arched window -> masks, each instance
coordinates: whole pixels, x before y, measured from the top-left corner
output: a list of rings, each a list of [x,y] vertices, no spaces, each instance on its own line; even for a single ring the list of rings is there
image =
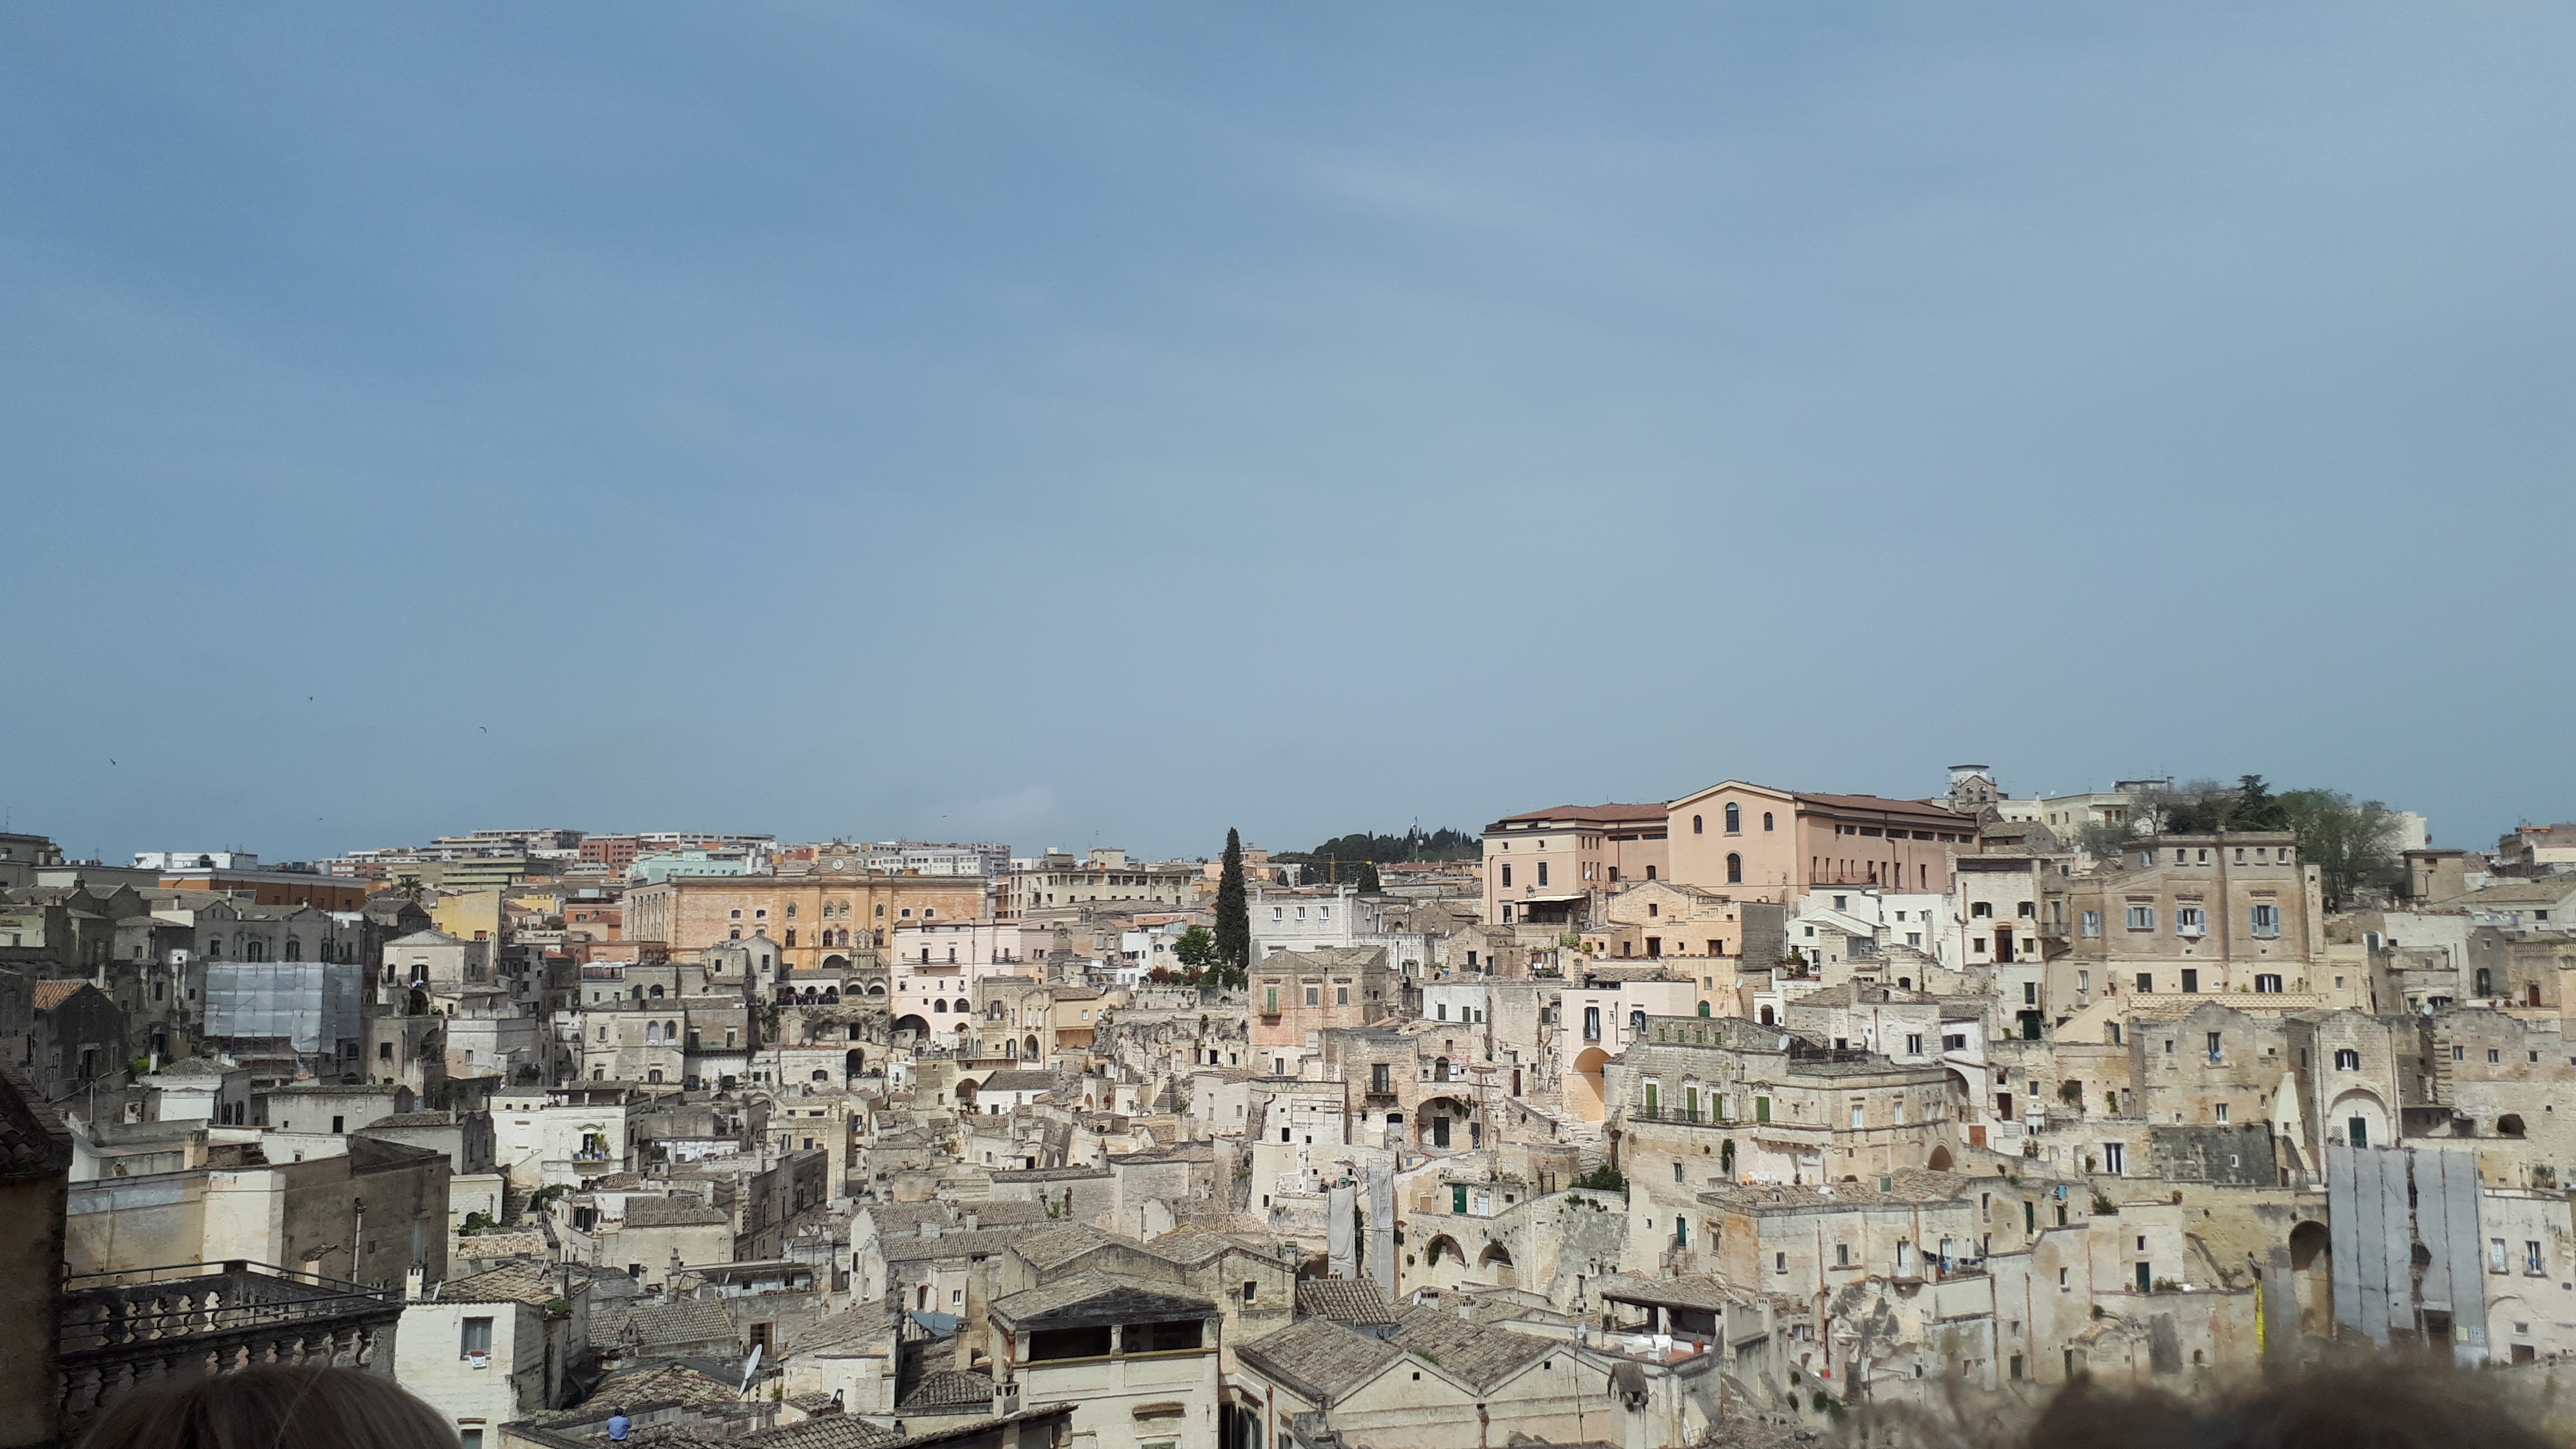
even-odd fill
[[[285,944],[284,959],[290,962],[300,961],[302,957],[300,940],[289,938]]]
[[[1704,817],[1694,814],[1692,828],[1694,834],[1704,833]]]
[[[210,938],[206,943],[204,955],[209,959],[220,959],[222,955],[221,942],[219,938]]]
[[[1704,1018],[1711,1016],[1711,1007],[1709,1002],[1704,1000],[1698,1003],[1697,1014]]]
[[[661,1039],[661,1032],[659,1023],[647,1022],[647,1044],[659,1044]]]
[[[665,1040],[674,1043],[678,1042],[680,1038],[679,1024],[675,1021],[666,1021],[665,1026]]]
[[[1774,830],[1774,820],[1772,812],[1766,811],[1763,816],[1763,829],[1767,832]]]
[[[1741,832],[1741,815],[1740,804],[1730,801],[1725,807],[1726,833],[1737,834]]]
[[[1743,880],[1743,861],[1740,853],[1729,853],[1726,859],[1726,881],[1731,884],[1741,884]]]
[[[650,987],[648,994],[651,998],[661,998],[666,994],[663,986],[657,984]]]
[[[947,1003],[944,999],[934,1000],[932,1009],[935,1014],[945,1013],[947,1010]]]

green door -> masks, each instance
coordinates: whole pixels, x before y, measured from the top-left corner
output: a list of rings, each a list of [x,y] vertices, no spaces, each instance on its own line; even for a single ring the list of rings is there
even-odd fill
[[[1767,1123],[1771,1122],[1770,1101],[1766,1096],[1757,1096],[1755,1100],[1755,1120],[1759,1123]]]
[[[1462,1185],[1453,1185],[1452,1190],[1452,1212],[1463,1216],[1467,1211],[1467,1188]]]

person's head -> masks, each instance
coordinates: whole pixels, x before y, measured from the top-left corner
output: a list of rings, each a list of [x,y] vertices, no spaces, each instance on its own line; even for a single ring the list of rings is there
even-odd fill
[[[82,1436],[79,1449],[457,1449],[458,1435],[435,1410],[383,1377],[354,1368],[266,1366],[194,1380],[170,1388],[131,1395],[108,1408]]]
[[[2043,1410],[2022,1440],[2025,1449],[2458,1449],[2553,1449],[2551,1442],[2528,1425],[2492,1379],[2384,1354],[2314,1368],[2281,1372],[2218,1393],[2182,1398],[2154,1387],[2123,1391],[2088,1380],[2067,1385]]]

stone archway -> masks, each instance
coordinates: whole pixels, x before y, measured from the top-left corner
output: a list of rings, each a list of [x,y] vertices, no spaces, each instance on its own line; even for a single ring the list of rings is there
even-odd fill
[[[1577,1056],[1573,1072],[1566,1081],[1564,1095],[1565,1104],[1580,1120],[1601,1122],[1606,1116],[1604,1072],[1609,1055],[1595,1046]]]
[[[1936,1145],[1928,1156],[1926,1164],[1927,1168],[1934,1171],[1947,1172],[1953,1170],[1953,1156],[1947,1145]]]
[[[1478,1260],[1478,1268],[1487,1273],[1488,1279],[1495,1287],[1516,1288],[1516,1269],[1509,1251],[1499,1241],[1489,1241]]]
[[[2309,1220],[2296,1224],[2289,1235],[2289,1257],[2300,1332],[2317,1336],[2330,1335],[2333,1316],[2331,1234],[2325,1223]]]

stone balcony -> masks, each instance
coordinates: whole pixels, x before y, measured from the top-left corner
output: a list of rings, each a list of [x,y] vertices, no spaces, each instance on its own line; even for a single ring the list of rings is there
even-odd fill
[[[73,1439],[96,1413],[130,1393],[167,1382],[264,1364],[333,1364],[392,1374],[394,1331],[403,1307],[401,1292],[291,1273],[268,1265],[232,1260],[72,1276],[63,1292],[58,1355],[61,1370],[63,1435]]]

